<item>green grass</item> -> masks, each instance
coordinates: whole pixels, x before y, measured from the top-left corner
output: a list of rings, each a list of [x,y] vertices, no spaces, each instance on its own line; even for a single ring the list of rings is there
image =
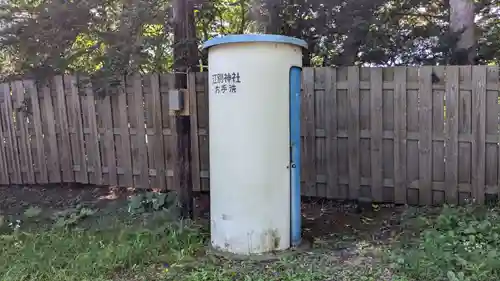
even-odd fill
[[[162,280],[181,281],[333,281],[359,280],[364,281],[392,280],[397,281],[424,280],[435,281],[486,281],[500,280],[500,209],[496,207],[487,208],[469,205],[465,207],[447,207],[429,212],[416,211],[411,215],[403,217],[403,230],[385,244],[377,244],[372,241],[353,241],[351,236],[346,244],[351,245],[348,250],[338,248],[340,236],[333,241],[316,242],[309,251],[269,262],[245,261],[232,261],[205,254],[204,250],[209,235],[204,227],[188,222],[181,223],[160,219],[145,225],[142,217],[133,218],[99,229],[89,227],[82,229],[53,227],[47,230],[31,230],[26,226],[5,228],[0,237],[0,280],[17,281],[71,281],[75,280],[118,281],[158,281]],[[350,255],[344,256],[342,251]]]
[[[352,276],[366,276],[367,279],[353,279],[357,280],[376,280],[369,277],[376,276],[375,270],[360,267],[358,272],[351,270],[342,271],[335,260],[321,260],[321,255],[302,255],[267,263],[245,261],[241,262],[218,259],[212,256],[203,256],[201,252],[205,243],[204,235],[200,235],[200,229],[194,226],[182,228],[172,226],[153,230],[138,230],[133,228],[111,229],[105,231],[57,230],[35,233],[21,233],[2,237],[0,245],[3,250],[0,261],[0,280],[53,281],[94,280],[98,281],[119,280],[153,280],[232,281],[236,280],[289,281],[295,280],[310,281],[325,281],[336,275],[341,280],[353,280]],[[329,257],[326,252],[323,257]]]
[[[393,250],[390,254],[395,269],[411,280],[438,280],[461,281],[488,281],[500,280],[500,210],[497,206],[491,207],[469,205],[464,207],[452,207],[446,206],[435,216],[419,216],[413,224],[413,228],[421,230],[415,238],[403,241],[401,247]]]
[[[117,280],[130,281],[157,281],[164,280],[179,281],[183,280],[202,281],[206,280],[223,281],[249,280],[276,281],[378,280],[376,277],[385,273],[364,260],[355,265],[341,266],[343,259],[339,258],[335,251],[321,247],[312,248],[310,252],[284,257],[283,259],[269,262],[249,261],[233,261],[206,254],[205,247],[208,243],[208,233],[204,227],[189,222],[179,223],[159,215],[155,220],[141,216],[121,220],[101,228],[102,224],[96,221],[94,226],[86,229],[77,229],[73,227],[56,227],[37,229],[30,227],[28,222],[22,222],[20,229],[14,226],[3,228],[3,235],[0,235],[0,280],[18,281],[67,281],[80,280],[113,281]],[[85,225],[85,221],[81,221],[80,225]]]
[[[10,235],[5,235],[0,238],[0,246],[2,250],[0,261],[0,280],[36,280],[40,281],[49,280],[59,281],[84,280],[112,280],[121,274],[154,273],[151,268],[162,268],[163,264],[172,264],[185,262],[193,258],[204,242],[203,238],[198,229],[193,226],[170,226],[139,230],[135,227],[121,225],[118,227],[100,231],[59,229],[30,233],[18,231]]]

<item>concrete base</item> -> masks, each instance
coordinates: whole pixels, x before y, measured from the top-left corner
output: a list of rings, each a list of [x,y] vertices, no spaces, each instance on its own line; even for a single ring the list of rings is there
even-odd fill
[[[303,240],[299,246],[290,248],[290,249],[283,251],[270,252],[261,254],[255,254],[247,255],[235,254],[228,252],[221,251],[217,249],[215,249],[210,245],[207,249],[207,254],[216,256],[231,260],[246,261],[255,261],[259,262],[272,261],[278,260],[298,254],[302,253],[310,249],[312,245],[309,241]]]

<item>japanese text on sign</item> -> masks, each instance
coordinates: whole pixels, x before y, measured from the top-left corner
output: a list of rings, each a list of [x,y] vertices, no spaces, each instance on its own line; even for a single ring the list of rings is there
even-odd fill
[[[215,94],[219,95],[229,93],[236,93],[237,89],[237,84],[241,83],[240,76],[239,72],[235,72],[231,73],[217,73],[212,75],[212,84],[215,85]]]

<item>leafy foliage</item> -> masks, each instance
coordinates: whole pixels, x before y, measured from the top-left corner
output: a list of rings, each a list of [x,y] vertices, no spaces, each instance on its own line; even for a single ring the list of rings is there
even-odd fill
[[[30,207],[24,212],[24,216],[28,218],[34,218],[38,216],[42,213],[42,209],[38,207],[32,207],[34,206]]]
[[[171,59],[169,49],[172,42],[168,23],[169,3],[162,0],[135,1],[101,0],[73,1],[56,0],[34,2],[28,1],[16,1],[4,6],[4,11],[1,15],[6,26],[0,33],[1,45],[11,55],[15,70],[20,73],[31,73],[36,75],[78,71],[91,74],[124,73],[140,70],[144,67],[151,71],[164,71]]]
[[[83,220],[88,217],[94,215],[96,211],[79,205],[79,206],[54,213],[52,218],[55,222],[55,226],[63,228],[64,227],[71,227],[76,225]]]
[[[175,192],[170,192],[166,193],[147,191],[149,192],[140,193],[133,196],[129,199],[129,205],[128,209],[129,213],[134,214],[142,213],[147,212],[151,212],[165,210],[172,210],[175,205],[177,201],[177,196]]]
[[[413,280],[485,281],[500,279],[500,209],[496,207],[492,209],[479,206],[470,205],[465,207],[454,207],[446,206],[436,218],[421,218],[421,228],[424,229],[420,234],[419,238],[393,254],[393,259],[398,270]]]
[[[219,35],[262,31],[300,37],[308,42],[309,49],[304,58],[304,65],[351,65],[355,64],[394,65],[446,64],[451,62],[458,35],[449,32],[449,1],[431,0],[360,0],[356,1],[338,0],[191,0],[194,4],[198,43]],[[82,72],[96,76],[105,77],[132,72],[163,72],[171,70],[174,62],[173,47],[187,42],[174,42],[171,0],[85,0],[12,0],[0,8],[0,24],[5,26],[0,31],[0,73],[6,75],[27,74],[41,76],[62,72]],[[493,0],[476,0],[477,63],[484,64],[500,63],[500,2]],[[202,53],[202,61],[206,66],[206,53]]]

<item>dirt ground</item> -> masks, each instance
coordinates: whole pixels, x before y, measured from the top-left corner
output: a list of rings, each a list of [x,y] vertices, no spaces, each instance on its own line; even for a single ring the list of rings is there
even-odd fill
[[[363,204],[364,206],[334,202],[329,200],[309,198],[303,200],[302,210],[303,218],[303,237],[312,247],[293,261],[300,267],[308,265],[321,267],[321,272],[335,274],[340,270],[347,276],[343,280],[355,280],[365,273],[359,270],[382,270],[384,276],[392,276],[390,270],[382,262],[382,249],[391,243],[401,230],[400,221],[405,208],[390,206]],[[131,216],[128,211],[129,202],[127,198],[137,192],[129,189],[78,185],[53,185],[49,186],[0,186],[0,217],[5,217],[12,221],[20,219],[25,227],[36,230],[57,222],[60,213],[75,212],[79,213],[82,209],[92,210],[92,214],[78,221],[78,228],[91,228],[95,230],[108,227],[117,219],[133,223],[143,223],[140,217]],[[209,194],[197,194],[194,202],[196,207],[195,215],[202,224],[208,227],[209,213]],[[23,219],[27,217],[28,210],[33,208],[39,210],[34,223],[30,218],[27,223]],[[216,261],[217,266],[225,266],[232,270],[240,265],[227,261]],[[205,266],[213,266],[214,262],[208,256],[200,258],[199,263]],[[245,269],[249,272],[253,272],[262,266],[258,263]],[[378,279],[362,279],[366,280],[380,280]]]
[[[404,209],[391,206],[370,206],[361,211],[355,204],[344,204],[326,200],[314,199],[306,199],[303,203],[303,231],[304,238],[313,241],[320,239],[334,238],[339,235],[374,240],[382,241],[390,237],[393,232],[398,228],[398,218]],[[134,194],[135,190],[112,187],[101,187],[85,185],[76,185],[19,186],[0,186],[0,215],[20,216],[30,207],[40,208],[47,217],[57,212],[78,206],[83,206],[109,214],[126,209],[128,197]],[[195,203],[195,216],[208,218],[209,204],[209,194],[196,194]]]

